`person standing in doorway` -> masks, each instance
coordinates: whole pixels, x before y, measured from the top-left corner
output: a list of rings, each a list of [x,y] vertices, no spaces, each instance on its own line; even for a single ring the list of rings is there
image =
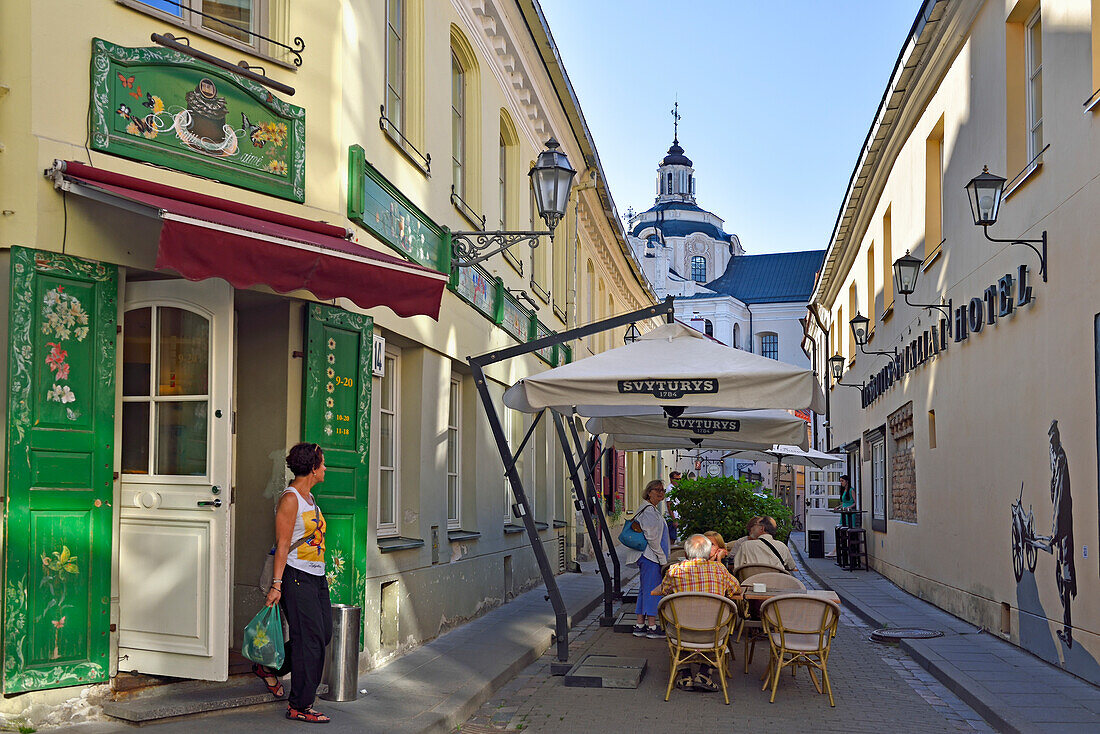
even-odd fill
[[[272,586],[266,598],[267,607],[282,602],[290,632],[288,655],[291,688],[286,715],[288,719],[314,723],[328,723],[331,719],[313,708],[324,662],[326,647],[332,634],[332,620],[325,561],[325,520],[312,492],[313,488],[324,480],[326,468],[322,449],[316,443],[298,443],[290,449],[285,462],[295,477],[280,498],[276,509],[275,532],[276,537]],[[270,677],[287,672],[283,670],[277,671],[262,668],[256,673]]]

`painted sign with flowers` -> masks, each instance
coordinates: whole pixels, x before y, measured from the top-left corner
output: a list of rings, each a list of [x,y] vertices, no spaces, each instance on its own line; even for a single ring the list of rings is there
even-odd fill
[[[123,48],[100,39],[93,39],[91,114],[91,148],[168,167],[300,202],[304,200],[305,110],[277,99],[270,91],[253,81],[167,48]]]

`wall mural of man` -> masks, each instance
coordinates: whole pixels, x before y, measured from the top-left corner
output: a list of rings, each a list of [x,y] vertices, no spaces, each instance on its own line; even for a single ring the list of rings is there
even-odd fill
[[[1072,503],[1070,489],[1070,481],[1067,457],[1061,443],[1057,420],[1053,420],[1048,431],[1051,468],[1051,497],[1053,509],[1052,534],[1048,541],[1050,550],[1056,554],[1056,581],[1063,608],[1064,628],[1056,633],[1068,649],[1072,647],[1071,606],[1072,599],[1077,595],[1077,587],[1074,558]]]

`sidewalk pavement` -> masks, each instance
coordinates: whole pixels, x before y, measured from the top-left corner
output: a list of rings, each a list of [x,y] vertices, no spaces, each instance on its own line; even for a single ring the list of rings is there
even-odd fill
[[[356,701],[340,703],[319,700],[315,707],[331,716],[334,721],[325,727],[326,734],[342,732],[400,734],[424,734],[451,731],[467,719],[501,686],[550,649],[555,613],[545,597],[545,586],[540,586],[359,678],[360,695]],[[213,713],[202,718],[190,717],[145,725],[155,734],[186,734],[215,729],[237,733],[257,732],[302,731],[302,724],[285,719],[285,704],[263,706]],[[603,582],[592,563],[582,565],[583,572],[558,575],[557,582],[570,617],[570,626],[576,626],[602,602]],[[97,722],[69,727],[69,731],[85,734],[114,734],[133,730],[127,723]],[[624,588],[634,570],[623,567]]]
[[[813,559],[801,550],[801,534],[793,534],[791,545],[801,567],[823,586],[838,592],[844,606],[875,627],[916,627],[943,631],[945,636],[931,639],[904,639],[899,642],[902,649],[1000,731],[1027,734],[1042,732],[1096,734],[1100,729],[1100,688],[1057,668],[1022,649],[907,593],[875,571],[844,571],[831,558]]]

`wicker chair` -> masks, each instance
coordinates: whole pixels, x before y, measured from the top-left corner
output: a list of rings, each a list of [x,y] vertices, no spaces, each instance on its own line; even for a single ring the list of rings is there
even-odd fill
[[[756,642],[766,639],[761,619],[751,619],[748,613],[748,603],[744,602],[742,608],[742,620],[737,635],[738,640],[744,639],[744,672],[747,673],[754,654]],[[805,591],[806,587],[800,580],[789,574],[772,570],[768,572],[754,574],[746,584],[761,583],[765,584],[769,590],[796,591]]]
[[[750,577],[760,573],[776,572],[785,573],[784,570],[775,566],[760,564],[744,564],[734,568],[732,572],[739,582],[743,582]]]
[[[664,628],[669,648],[670,660],[670,674],[665,700],[669,700],[677,672],[681,666],[694,662],[701,662],[717,669],[726,704],[729,704],[726,670],[726,658],[728,642],[736,620],[736,607],[732,600],[723,596],[699,592],[682,592],[663,597],[658,608],[658,614]]]
[[[835,706],[827,671],[827,661],[839,618],[839,605],[832,601],[815,596],[794,593],[777,596],[765,601],[761,608],[761,616],[771,649],[771,657],[763,691],[770,685],[772,690],[770,702],[774,702],[781,670],[791,665],[793,674],[799,666],[805,666],[817,691],[827,693],[831,706]],[[814,669],[821,671],[822,681],[820,685],[814,675]]]

